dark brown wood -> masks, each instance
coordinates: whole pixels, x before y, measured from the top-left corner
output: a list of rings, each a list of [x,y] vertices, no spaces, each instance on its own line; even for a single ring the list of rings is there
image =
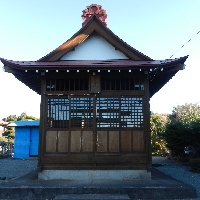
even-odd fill
[[[114,85],[112,90],[101,90],[100,85],[100,73],[97,80],[90,80],[89,84],[94,85],[92,90],[95,94],[88,93],[92,91],[80,90],[70,92],[62,91],[62,81],[57,78],[56,84],[57,91],[47,91],[45,80],[43,84],[43,101],[44,110],[42,136],[41,147],[41,165],[46,169],[70,169],[72,166],[77,169],[142,169],[146,168],[148,164],[149,148],[146,141],[148,132],[145,127],[148,118],[144,116],[143,127],[136,126],[140,121],[140,114],[144,115],[148,113],[147,99],[146,90],[115,90],[117,89]],[[55,74],[52,74],[52,79],[49,75],[47,81],[53,80]],[[130,80],[126,85],[125,89],[130,88]],[[76,77],[76,73],[70,75],[72,79]],[[111,74],[102,72],[104,77]],[[131,125],[136,118],[135,127]],[[48,121],[45,113],[49,113]],[[127,73],[127,78],[133,75]],[[81,72],[78,77],[81,78]],[[78,81],[79,86],[76,88],[81,88]],[[88,74],[89,78],[93,77]],[[145,85],[144,88],[149,87]],[[50,104],[46,105],[48,101]]]
[[[57,152],[57,137],[58,139],[57,135],[57,131],[47,131],[46,134],[46,147],[45,152]]]
[[[46,79],[45,77],[41,77],[41,89],[42,93],[41,96],[40,113],[40,126],[39,143],[38,160],[38,166],[42,167],[44,165],[43,160],[44,156],[43,158],[45,151],[45,134],[46,128],[45,130],[46,125],[45,120],[46,122],[46,98],[45,94],[46,88]]]
[[[108,152],[108,132],[106,131],[98,131],[97,134],[97,152]]]
[[[122,152],[132,152],[133,147],[130,145],[132,144],[131,137],[132,139],[131,135],[132,135],[131,131],[122,131],[121,134],[121,148]]]
[[[58,131],[58,152],[68,152],[69,140],[69,131]]]
[[[145,151],[147,155],[148,160],[147,165],[149,168],[152,164],[152,160],[151,149],[151,141],[150,124],[150,118],[149,109],[150,105],[149,102],[150,96],[149,92],[146,92],[145,95],[144,100],[145,98],[144,111],[145,126],[144,133],[144,143],[146,147]],[[149,86],[150,82],[146,77],[145,84],[146,91],[149,91]]]
[[[97,93],[97,94],[101,92],[101,83],[100,76],[98,75],[90,75],[89,84],[89,89],[90,93]]]

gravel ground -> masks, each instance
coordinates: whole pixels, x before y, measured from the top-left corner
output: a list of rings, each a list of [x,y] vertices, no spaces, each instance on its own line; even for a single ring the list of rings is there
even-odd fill
[[[6,178],[6,180],[20,176],[24,175],[30,172],[31,171],[36,169],[37,165],[37,158],[35,157],[27,159],[15,159],[17,158],[7,157],[9,158],[4,158],[0,159],[0,181],[5,180]]]
[[[157,156],[153,157],[152,158],[152,163],[155,164],[161,164],[164,166],[156,167],[156,168],[162,172],[166,173],[175,178],[191,185],[196,188],[198,198],[200,198],[200,173],[196,173],[190,172],[190,168],[188,165],[176,160],[170,160],[165,157]]]
[[[200,173],[196,173],[190,172],[190,167],[187,165],[180,162],[176,160],[170,160],[165,157],[158,156],[154,156],[152,159],[152,163],[155,164],[161,164],[162,166],[156,168],[161,171],[165,173],[170,175],[175,178],[191,185],[196,188],[198,196],[199,199],[200,197]],[[8,180],[28,173],[31,171],[36,169],[37,165],[37,158],[21,159],[16,159],[9,157],[10,158],[6,158],[0,159],[0,182],[4,181],[5,179]]]

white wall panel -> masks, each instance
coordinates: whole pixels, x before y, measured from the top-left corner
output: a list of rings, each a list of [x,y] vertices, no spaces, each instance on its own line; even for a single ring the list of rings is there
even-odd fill
[[[60,59],[63,60],[100,60],[119,59],[130,59],[118,50],[114,50],[116,49],[102,37],[96,33],[92,33],[86,40],[75,48],[75,51],[72,51],[67,54]]]

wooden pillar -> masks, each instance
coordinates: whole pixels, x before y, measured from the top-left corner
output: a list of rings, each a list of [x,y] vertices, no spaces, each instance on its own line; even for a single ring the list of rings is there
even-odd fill
[[[44,153],[45,147],[44,149],[45,143],[45,134],[46,118],[46,114],[45,116],[46,110],[46,80],[45,75],[41,75],[41,96],[40,113],[40,121],[39,138],[39,143],[38,160],[38,167],[42,167],[43,165],[43,159]],[[45,72],[40,72],[43,73]]]
[[[149,96],[149,80],[146,76],[145,81],[145,90],[144,103],[145,101],[144,108],[144,119],[145,124],[144,128],[145,136],[145,144],[146,148],[145,148],[147,159],[147,168],[149,168],[152,164],[151,146],[151,142],[150,127],[150,108],[149,99],[150,101]]]

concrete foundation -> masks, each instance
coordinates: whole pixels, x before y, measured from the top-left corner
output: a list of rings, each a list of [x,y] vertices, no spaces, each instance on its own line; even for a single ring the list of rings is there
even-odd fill
[[[39,180],[56,180],[60,179],[65,180],[71,180],[75,181],[76,180],[80,181],[95,180],[99,181],[110,180],[118,181],[121,180],[129,180],[127,181],[134,180],[151,180],[151,172],[149,172],[145,170],[44,170],[41,172],[39,172],[38,177]]]
[[[165,199],[169,200],[174,199],[190,199],[197,198],[197,194],[195,188],[187,184],[177,180],[161,172],[154,168],[152,168],[151,175],[151,180],[133,181],[114,181],[110,180],[102,181],[95,181],[91,180],[83,181],[77,180],[73,181],[63,180],[38,180],[38,172],[33,171],[23,176],[0,182],[0,199],[10,199],[14,200],[29,199],[33,200],[54,199],[58,200],[69,199],[77,199],[85,200],[92,199],[125,199],[143,199]]]

